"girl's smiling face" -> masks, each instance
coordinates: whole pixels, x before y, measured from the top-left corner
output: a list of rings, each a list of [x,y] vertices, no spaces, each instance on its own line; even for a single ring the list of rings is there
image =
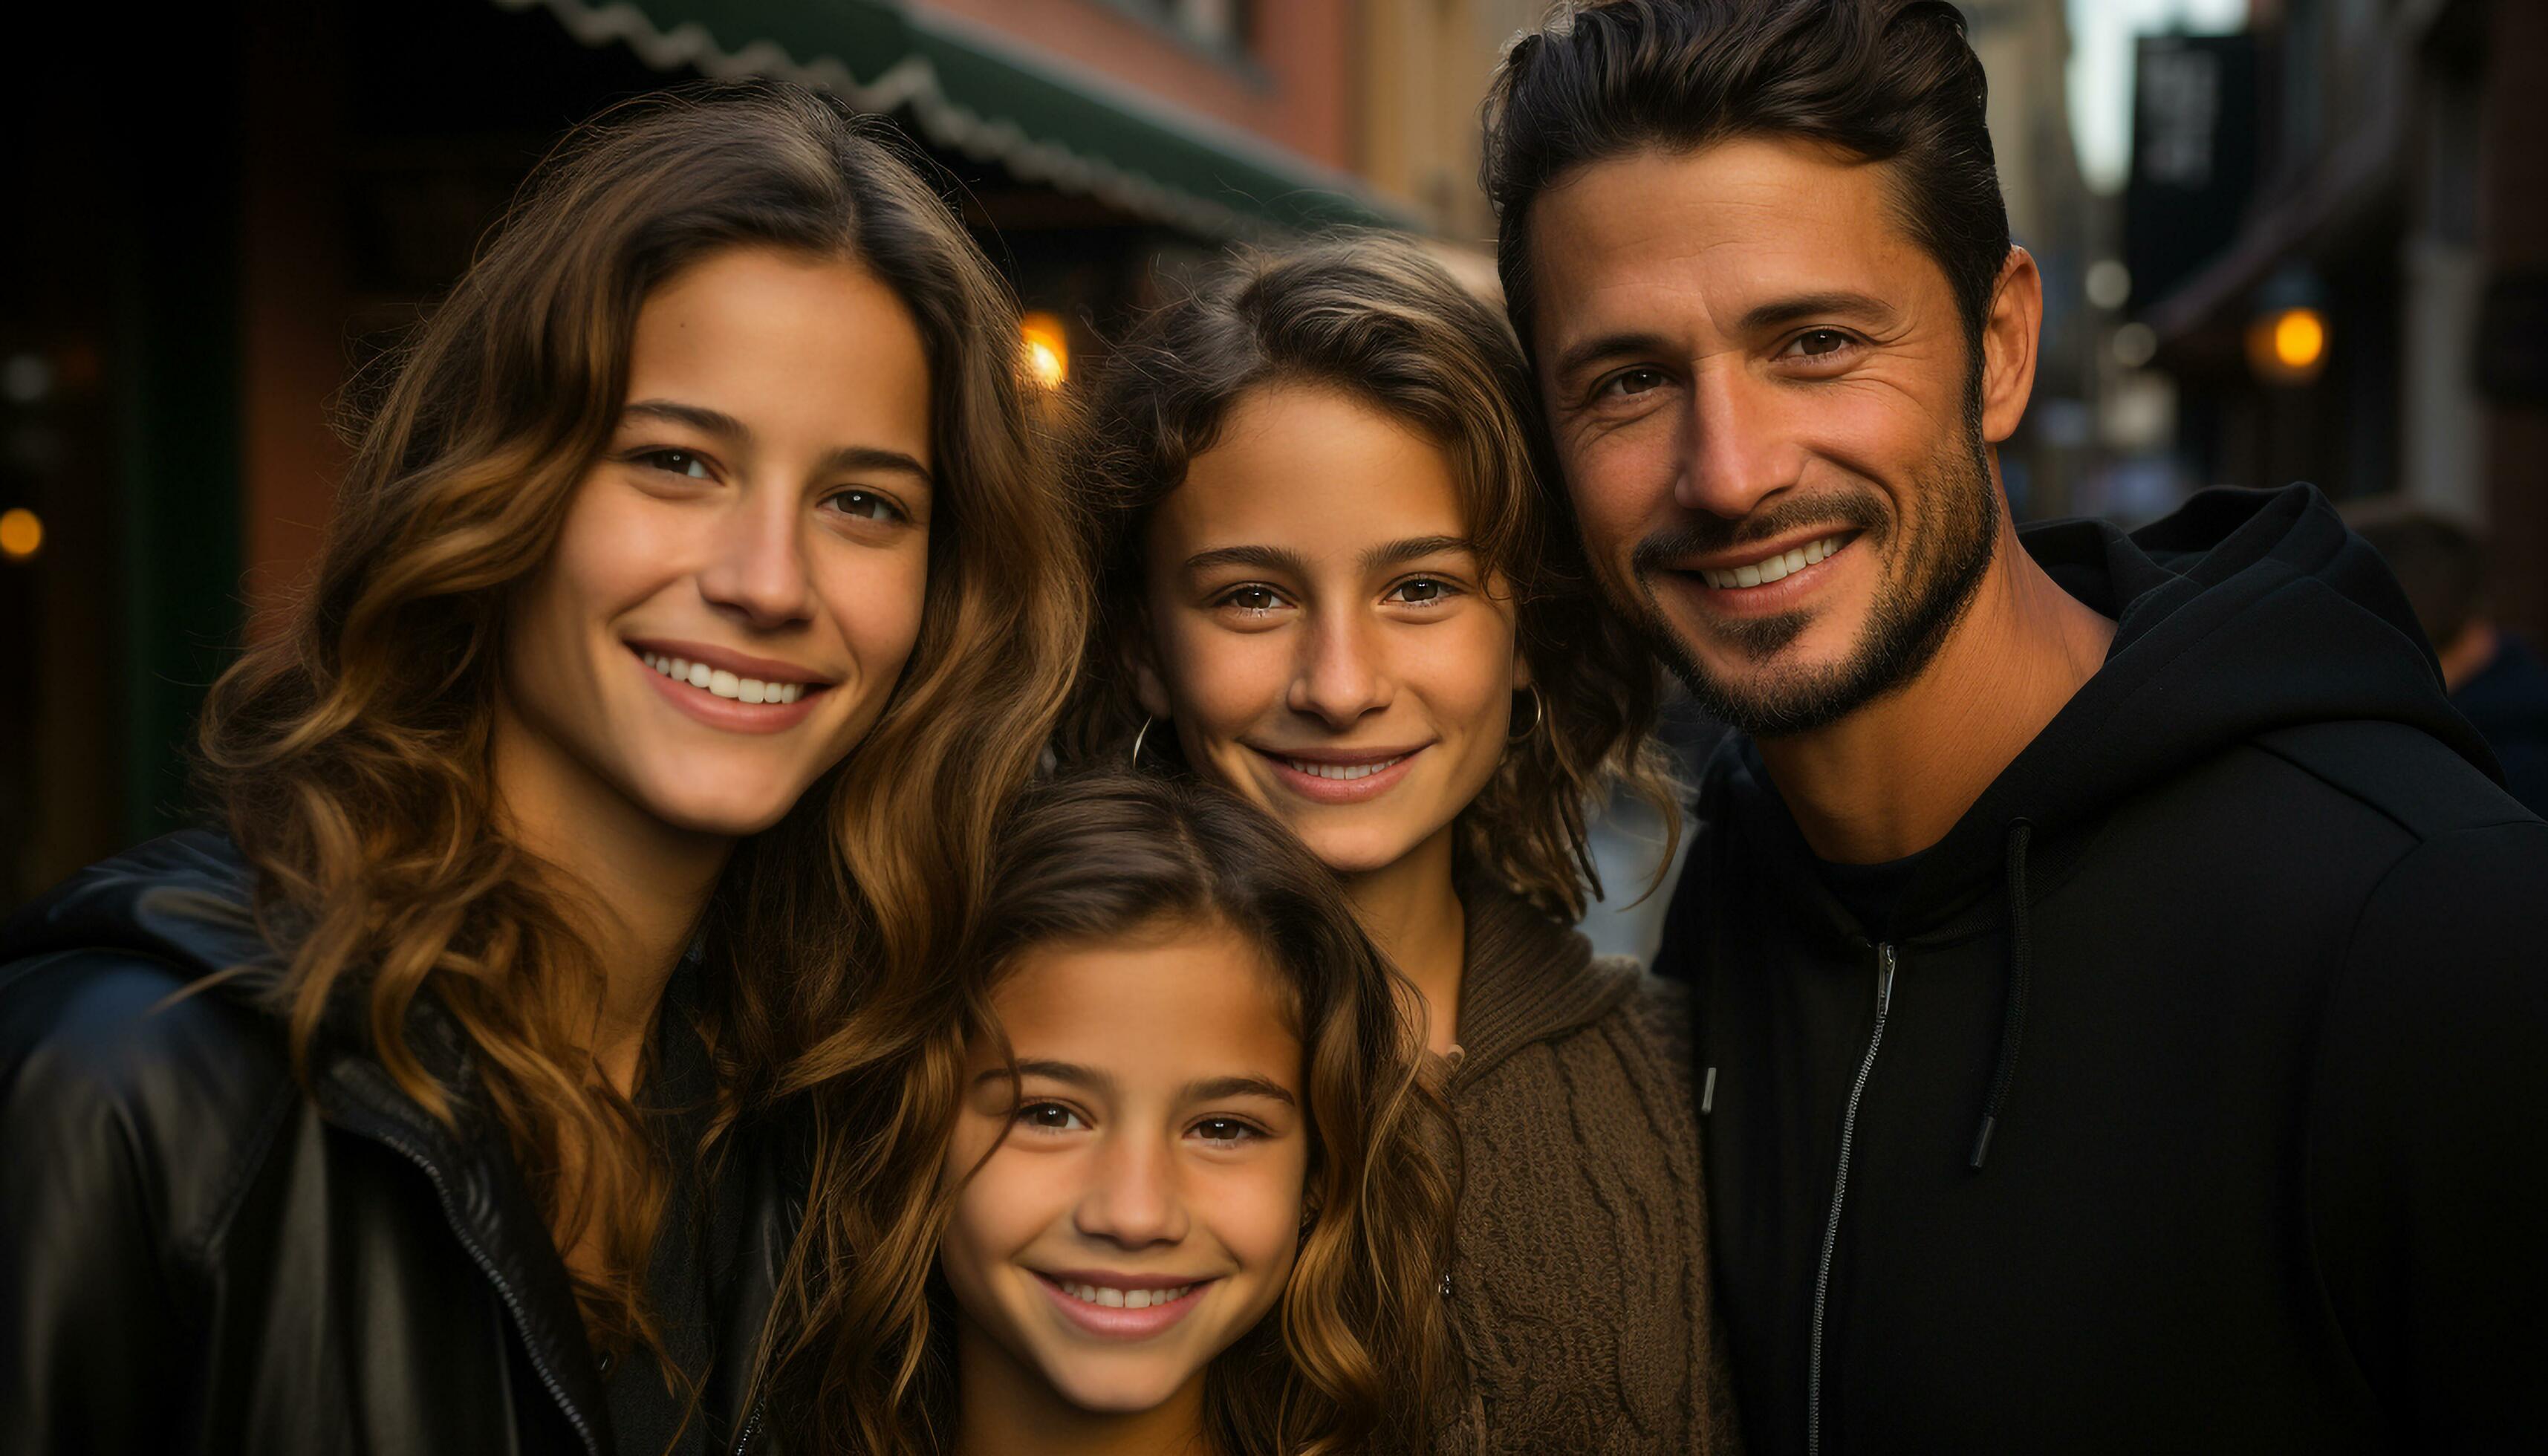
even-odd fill
[[[1284,820],[1331,869],[1350,875],[1388,868],[1428,844],[1447,844],[1453,821],[1488,784],[1505,751],[1514,693],[1526,684],[1509,586],[1485,570],[1472,543],[1453,463],[1438,441],[1332,387],[1279,384],[1256,388],[1233,406],[1215,445],[1194,458],[1182,483],[1160,503],[1147,528],[1147,640],[1135,646],[1141,706],[1173,727],[1190,764]]]
[[[551,781],[590,782],[679,829],[735,837],[768,828],[863,738],[881,713],[920,633],[934,489],[929,369],[918,330],[901,299],[861,264],[740,245],[679,270],[647,298],[635,323],[624,408],[611,439],[574,492],[552,558],[523,586],[507,617],[502,681],[510,743]]]
[[[1034,948],[1014,964],[991,997],[1020,1073],[1017,1102],[995,1046],[976,1047],[943,1177],[960,1186],[940,1264],[956,1298],[959,1358],[968,1406],[990,1394],[973,1383],[999,1381],[1034,1403],[1039,1389],[1083,1411],[1131,1414],[1201,1400],[1204,1369],[1277,1304],[1297,1252],[1309,1156],[1302,1048],[1278,974],[1250,942],[1224,923],[1171,920],[1133,937]]]

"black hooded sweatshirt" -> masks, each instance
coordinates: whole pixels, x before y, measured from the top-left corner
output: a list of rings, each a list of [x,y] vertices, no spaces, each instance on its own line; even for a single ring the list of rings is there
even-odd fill
[[[1832,893],[1750,741],[1729,741],[1702,776],[1697,837],[1668,924],[1659,968],[1692,981],[1717,1283],[1750,1448],[1756,1453],[2548,1450],[2548,829],[2501,790],[2486,746],[2451,708],[2401,591],[2311,488],[2278,492],[2211,492],[2140,533],[2076,521],[2028,529],[2023,545],[2065,590],[2120,623],[2105,665],[1912,870],[1886,924],[1863,927]]]

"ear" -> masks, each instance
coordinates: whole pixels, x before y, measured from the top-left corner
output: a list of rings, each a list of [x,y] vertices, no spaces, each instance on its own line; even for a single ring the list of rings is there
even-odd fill
[[[1518,632],[1516,631],[1512,654],[1512,669],[1511,680],[1513,691],[1519,691],[1533,685],[1533,678],[1527,653],[1524,649]]]
[[[1119,644],[1119,655],[1134,683],[1136,696],[1143,712],[1154,718],[1165,720],[1172,717],[1170,700],[1156,663],[1156,655],[1146,615],[1144,611],[1127,630]]]
[[[2032,256],[2022,247],[2012,245],[2000,272],[1982,333],[1983,364],[1981,383],[1982,433],[1987,443],[2000,444],[2015,432],[2028,405],[2035,378],[2043,305],[2042,279]]]

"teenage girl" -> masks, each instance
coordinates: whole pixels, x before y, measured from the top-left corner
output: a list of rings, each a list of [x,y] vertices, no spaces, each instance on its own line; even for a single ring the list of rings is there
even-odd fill
[[[555,159],[397,363],[345,477],[317,580],[290,622],[216,684],[201,727],[205,778],[216,822],[94,866],[13,921],[0,944],[0,1397],[13,1452],[730,1452],[759,1439],[763,1328],[784,1277],[819,1119],[772,1114],[773,1097],[852,1025],[871,980],[944,958],[928,892],[961,903],[1007,794],[1026,779],[1078,649],[1080,580],[1014,360],[1015,307],[960,225],[872,130],[812,92],[777,86],[705,90],[613,113]]]
[[[865,1077],[877,1136],[861,1162],[866,1240],[832,1327],[832,1378],[801,1421],[836,1450],[973,1456],[1272,1456],[1424,1449],[1423,1401],[1443,1363],[1440,1281],[1452,1192],[1440,1106],[1422,1077],[1413,997],[1363,937],[1329,874],[1276,824],[1244,803],[1204,785],[1109,774],[1039,789],[1006,834],[964,969],[914,1006],[903,1049]]]
[[[1465,1361],[1438,1439],[1443,1450],[1696,1452],[1719,1448],[1729,1430],[1723,1364],[1710,1334],[1705,1221],[1682,997],[1626,959],[1596,959],[1573,926],[1593,891],[1585,818],[1622,779],[1674,816],[1665,778],[1637,749],[1653,723],[1661,684],[1649,655],[1599,614],[1537,429],[1524,360],[1499,310],[1465,292],[1410,242],[1366,234],[1234,261],[1144,322],[1098,381],[1082,480],[1097,523],[1101,620],[1075,723],[1081,753],[1219,782],[1284,820],[1338,877],[1366,929],[1418,989],[1466,1154],[1449,1306]]]

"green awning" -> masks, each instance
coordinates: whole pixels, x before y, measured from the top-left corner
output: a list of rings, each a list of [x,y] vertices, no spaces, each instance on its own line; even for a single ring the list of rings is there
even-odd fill
[[[1221,122],[1168,106],[1098,74],[1047,60],[974,26],[902,9],[887,0],[493,0],[505,9],[545,8],[587,45],[623,44],[660,70],[693,68],[713,76],[775,75],[822,86],[865,111],[907,114],[933,144],[1000,164],[1019,179],[1094,196],[1126,211],[1211,238],[1262,235],[1342,224],[1404,226],[1408,223],[1350,179]]]

